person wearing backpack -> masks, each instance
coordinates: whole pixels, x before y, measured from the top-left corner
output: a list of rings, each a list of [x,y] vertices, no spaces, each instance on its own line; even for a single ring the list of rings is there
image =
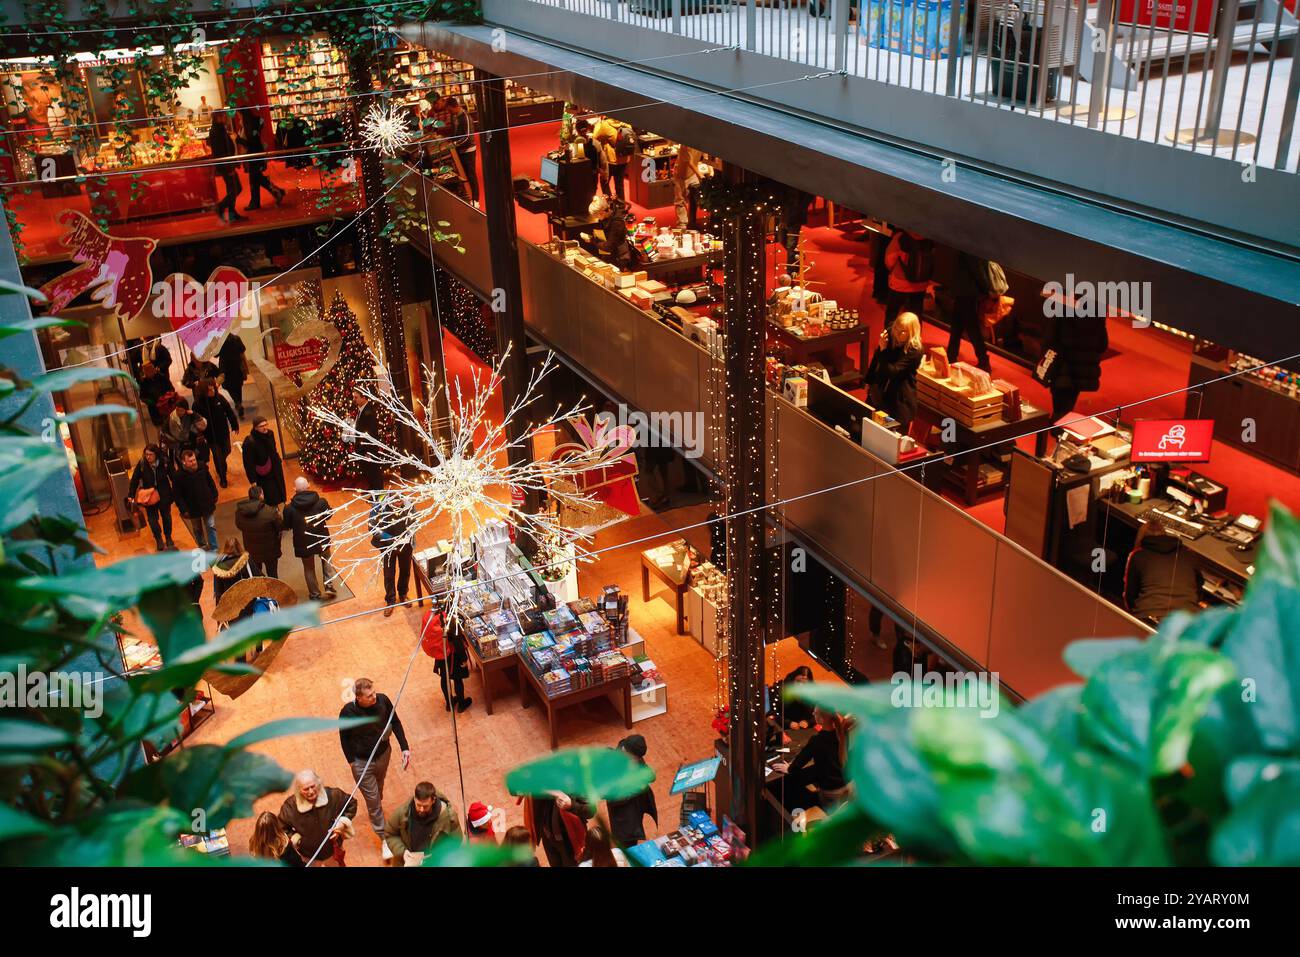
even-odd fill
[[[595,126],[593,137],[605,150],[605,157],[610,183],[610,195],[625,200],[625,186],[627,166],[636,150],[636,136],[631,127],[603,117]]]
[[[950,320],[950,335],[946,351],[949,364],[958,361],[962,338],[965,334],[970,340],[976,356],[978,368],[991,373],[990,362],[983,335],[980,317],[980,304],[982,300],[1004,294],[1007,287],[1001,266],[963,252],[958,254],[953,282],[949,290],[954,298],[954,308]]]
[[[888,295],[886,304],[885,327],[890,329],[900,312],[910,312],[922,317],[925,297],[933,277],[933,245],[931,241],[904,229],[899,229],[893,234],[885,254],[885,265],[888,272]]]
[[[310,488],[310,482],[301,475],[294,482],[295,493],[283,511],[283,525],[292,531],[294,553],[301,561],[310,600],[334,599],[338,595],[331,582],[338,576],[330,560],[331,550],[328,523],[332,510],[328,501]],[[316,571],[316,562],[320,555],[321,573],[325,586],[322,590]]]
[[[472,699],[464,695],[464,680],[468,675],[468,654],[465,639],[454,616],[447,615],[444,610],[433,607],[425,614],[422,624],[421,649],[434,660],[434,668],[439,677],[445,708],[449,712],[454,704],[457,712],[462,713],[472,705]],[[444,623],[450,617],[451,629],[445,628]]]

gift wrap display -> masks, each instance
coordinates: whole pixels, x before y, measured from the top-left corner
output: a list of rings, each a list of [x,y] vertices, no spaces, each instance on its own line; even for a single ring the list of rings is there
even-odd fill
[[[920,403],[944,417],[950,416],[965,427],[973,428],[1004,420],[1004,409],[1008,407],[1007,397],[994,384],[989,374],[964,362],[955,362],[943,370],[946,361],[934,355],[927,355],[923,360],[917,376],[917,395]],[[1017,415],[1019,410],[1018,393],[1012,404]]]

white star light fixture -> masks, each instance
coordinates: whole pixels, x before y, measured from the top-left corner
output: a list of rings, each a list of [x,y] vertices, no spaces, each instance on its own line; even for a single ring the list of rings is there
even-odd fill
[[[554,505],[590,508],[595,500],[582,490],[584,473],[601,467],[609,449],[599,448],[558,458],[533,458],[534,439],[556,430],[561,422],[587,412],[581,403],[531,421],[511,440],[512,424],[525,419],[525,411],[538,397],[540,382],[557,367],[549,354],[499,421],[488,418],[489,402],[502,386],[507,350],[488,375],[473,374],[471,389],[463,393],[458,383],[438,385],[431,369],[424,369],[427,400],[422,413],[412,413],[382,378],[358,382],[354,387],[396,424],[395,433],[407,432],[413,452],[403,449],[399,440],[358,431],[354,422],[322,406],[311,406],[308,413],[338,429],[344,441],[353,444],[355,459],[380,466],[391,477],[385,490],[353,490],[353,497],[333,511],[337,520],[332,537],[336,567],[345,578],[364,568],[377,572],[385,557],[413,543],[420,530],[438,524],[437,536],[452,543],[447,568],[453,583],[464,578],[473,552],[472,539],[489,521],[500,520],[557,548],[569,543],[580,560],[579,544],[590,536],[563,524],[558,510],[531,513],[514,504],[513,492],[539,492]],[[450,416],[444,424],[434,417],[439,392],[446,392]],[[458,589],[453,589],[451,600],[454,611]],[[512,450],[520,461],[511,462]]]
[[[376,150],[383,156],[392,158],[416,141],[416,133],[405,111],[394,110],[393,104],[373,104],[360,123],[360,138],[367,148]]]

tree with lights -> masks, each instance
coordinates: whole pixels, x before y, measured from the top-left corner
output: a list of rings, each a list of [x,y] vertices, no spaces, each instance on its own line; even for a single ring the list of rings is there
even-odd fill
[[[321,481],[335,483],[348,478],[352,447],[344,442],[343,432],[335,424],[308,413],[308,408],[325,408],[346,419],[356,414],[351,391],[356,383],[374,378],[376,361],[364,339],[356,317],[340,293],[336,292],[328,310],[328,318],[340,333],[339,357],[327,376],[300,403],[300,417],[302,436],[300,463],[303,469]]]

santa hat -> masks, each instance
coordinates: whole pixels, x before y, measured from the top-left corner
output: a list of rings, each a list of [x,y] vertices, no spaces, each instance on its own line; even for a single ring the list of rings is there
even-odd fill
[[[470,826],[477,830],[493,833],[492,824],[493,807],[477,801],[469,805],[467,817]]]

